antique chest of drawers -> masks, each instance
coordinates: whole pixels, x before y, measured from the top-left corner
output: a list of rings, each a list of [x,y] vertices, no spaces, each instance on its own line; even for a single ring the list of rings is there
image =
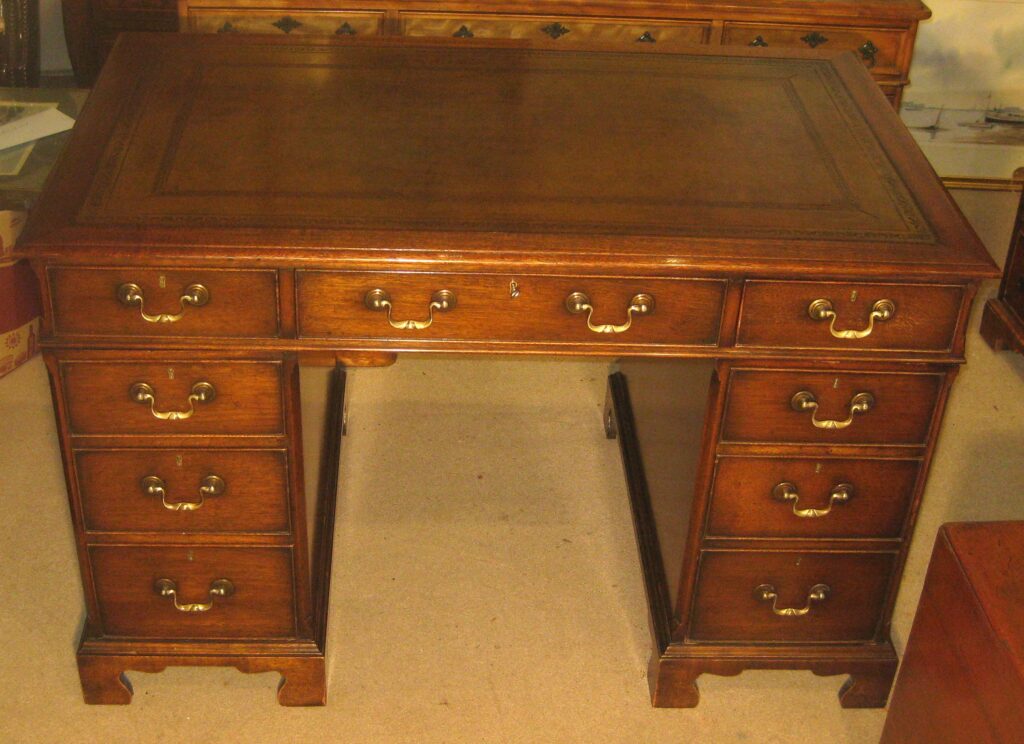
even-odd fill
[[[979,744],[1006,744],[1020,740],[1024,723],[1024,595],[1024,522],[947,523],[940,528],[886,719],[880,744],[914,744],[923,740],[939,744],[958,744],[969,741]]]
[[[282,672],[281,703],[318,704],[325,700],[326,616],[344,369],[336,368],[319,497],[306,498],[298,369],[301,364],[383,364],[413,352],[580,354],[620,359],[605,423],[623,451],[654,631],[651,680],[656,705],[694,705],[697,675],[766,667],[852,675],[844,705],[883,705],[897,660],[887,634],[892,605],[950,384],[963,357],[966,321],[978,280],[996,275],[995,267],[857,57],[847,51],[830,58],[787,50],[646,47],[628,52],[547,42],[152,34],[122,36],[20,245],[39,276],[45,303],[44,344],[53,387],[88,615],[77,659],[88,702],[129,702],[123,672],[202,663]],[[649,92],[646,106],[625,106],[641,83]]]
[[[477,38],[552,40],[567,46],[598,43],[624,47],[744,46],[768,49],[853,50],[897,108],[908,76],[918,23],[931,13],[919,0],[753,0],[696,2],[692,0],[652,3],[647,0],[614,0],[567,5],[549,0],[506,0],[498,4],[456,0],[441,4],[428,0],[382,0],[370,3],[354,0],[161,0],[64,0],[66,35],[80,85],[92,82],[119,31],[180,30],[207,33],[264,33],[289,36],[326,35],[342,37],[389,35],[466,39]]]

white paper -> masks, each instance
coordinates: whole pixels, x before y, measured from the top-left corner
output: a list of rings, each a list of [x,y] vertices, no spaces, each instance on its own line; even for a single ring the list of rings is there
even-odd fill
[[[25,116],[0,126],[0,150],[16,146],[71,129],[75,120],[54,108],[49,108],[43,111]]]

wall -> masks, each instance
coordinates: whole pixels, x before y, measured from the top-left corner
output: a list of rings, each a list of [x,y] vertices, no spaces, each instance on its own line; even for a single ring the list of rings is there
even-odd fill
[[[40,10],[41,42],[41,68],[44,73],[67,72],[71,71],[71,66],[67,51],[63,30],[60,0],[39,0]]]
[[[906,100],[931,106],[945,106],[949,108],[985,108],[989,106],[1024,106],[1024,0],[925,0],[933,12],[932,18],[921,24],[911,70],[911,87],[907,89]]]

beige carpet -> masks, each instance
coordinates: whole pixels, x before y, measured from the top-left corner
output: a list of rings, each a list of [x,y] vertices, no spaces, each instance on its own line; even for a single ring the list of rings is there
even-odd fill
[[[805,672],[749,672],[734,678],[701,677],[702,703],[693,710],[655,710],[650,708],[645,673],[649,646],[645,607],[617,445],[602,436],[601,408],[608,365],[603,362],[406,357],[393,368],[352,373],[349,436],[345,439],[329,639],[329,705],[320,709],[282,709],[275,704],[276,674],[247,676],[233,670],[176,668],[159,675],[132,673],[136,699],[129,707],[92,707],[82,704],[74,658],[83,606],[45,372],[38,358],[0,382],[0,505],[3,509],[0,584],[0,742],[169,742],[190,740],[264,742],[751,742],[877,742],[885,711],[842,711],[835,698],[843,678],[819,678]],[[934,535],[942,521],[1024,518],[1024,358],[992,353],[976,333],[980,312],[975,313],[968,344],[968,364],[954,389],[895,617],[895,638],[900,649],[908,632]],[[957,198],[996,258],[1003,261],[1017,195],[959,191]],[[304,403],[311,417],[321,402],[311,393]],[[303,377],[310,390],[317,387],[314,370]],[[986,284],[976,310],[997,285]]]

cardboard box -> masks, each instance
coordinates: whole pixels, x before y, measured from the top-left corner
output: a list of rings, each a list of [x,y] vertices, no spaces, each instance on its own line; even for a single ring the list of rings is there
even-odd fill
[[[26,216],[25,212],[14,210],[0,210],[0,378],[36,354],[39,334],[39,317],[41,310],[38,283],[27,262],[9,260],[14,244],[24,224]]]
[[[25,224],[27,217],[27,213],[23,211],[6,209],[8,210],[0,210],[0,263],[9,262],[17,238]]]

